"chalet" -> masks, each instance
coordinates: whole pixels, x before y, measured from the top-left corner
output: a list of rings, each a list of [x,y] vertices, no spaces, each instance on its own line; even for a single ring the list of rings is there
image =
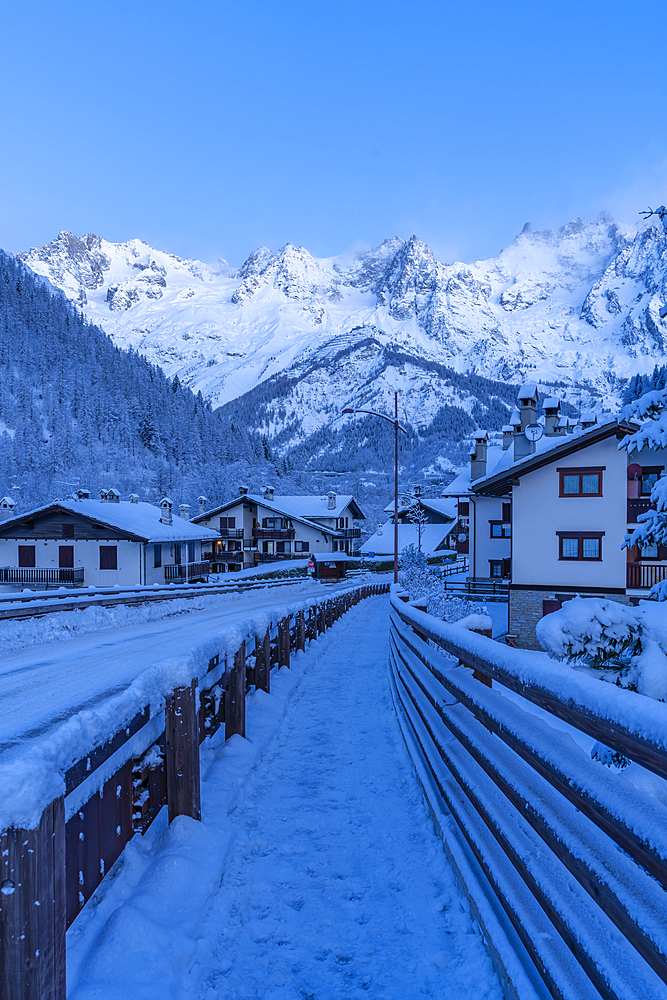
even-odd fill
[[[210,510],[203,510],[193,519],[196,523],[216,531],[218,539],[204,550],[218,571],[241,569],[267,562],[306,558],[317,553],[351,553],[353,540],[360,538],[361,530],[352,522],[366,518],[351,495],[340,496],[332,491],[323,496],[293,496],[277,495],[268,487],[263,494],[251,494],[246,487],[240,487],[238,497]]]
[[[423,518],[421,528],[421,550],[428,555],[448,550],[451,546],[452,529],[456,521],[456,500],[449,498],[425,498],[417,491],[413,497],[402,496],[399,501],[398,512],[399,536],[398,548],[400,553],[406,546],[413,545],[418,549],[420,532],[413,518],[413,512],[417,506]],[[372,554],[393,559],[394,539],[393,521],[394,505],[393,501],[384,508],[390,519],[378,526],[377,531],[368,538],[360,548],[360,553],[364,555]]]
[[[509,631],[523,647],[538,648],[534,630],[538,620],[576,595],[607,597],[628,605],[646,597],[651,586],[667,576],[667,549],[660,547],[623,549],[625,535],[636,526],[638,515],[649,510],[651,488],[666,466],[667,450],[653,451],[646,449],[629,457],[618,442],[637,428],[616,418],[597,424],[593,414],[580,420],[575,430],[559,421],[554,405],[546,409],[544,425],[535,421],[513,429],[513,443],[484,475],[470,480],[469,493],[471,516],[470,537],[486,535],[485,518],[490,508],[505,509],[501,523],[509,526]]]
[[[161,584],[166,582],[203,579],[210,570],[210,564],[202,558],[202,548],[219,535],[189,520],[189,506],[181,505],[179,517],[172,517],[172,501],[165,497],[158,506],[141,501],[133,494],[128,501],[122,501],[117,490],[101,490],[100,500],[91,499],[87,490],[78,491],[77,499],[57,501],[18,516],[13,516],[14,501],[5,497],[0,502],[0,585],[10,589],[44,589],[55,586],[127,586]]]

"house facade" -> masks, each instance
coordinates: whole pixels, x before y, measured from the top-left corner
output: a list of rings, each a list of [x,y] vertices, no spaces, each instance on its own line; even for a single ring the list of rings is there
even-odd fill
[[[533,434],[535,440],[519,441],[518,456],[511,447],[487,475],[470,483],[477,522],[481,504],[509,505],[510,528],[509,632],[523,648],[539,648],[535,635],[536,622],[574,596],[610,598],[626,605],[647,597],[650,586],[667,576],[667,551],[662,547],[624,549],[624,538],[636,525],[638,516],[650,508],[650,489],[667,464],[667,452],[647,450],[630,456],[618,443],[637,428],[615,418],[597,425],[591,417],[572,432]],[[526,431],[514,428],[514,440]],[[477,533],[484,528],[477,523]]]
[[[251,494],[246,487],[240,487],[238,497],[212,509],[202,511],[193,519],[196,523],[217,532],[217,539],[204,549],[218,572],[230,571],[254,566],[266,562],[308,558],[316,553],[351,553],[354,540],[360,537],[361,531],[353,521],[366,518],[352,496],[340,496],[331,491],[324,496],[294,496],[276,495],[270,487],[261,494]]]
[[[0,587],[5,590],[44,589],[51,587],[95,587],[147,585],[203,579],[210,570],[210,565],[202,556],[202,546],[216,538],[216,533],[190,522],[187,504],[180,508],[181,516],[173,517],[171,500],[164,498],[159,506],[142,502],[135,496],[124,502],[114,489],[101,491],[100,500],[92,500],[86,490],[80,490],[76,500],[57,501],[17,517],[13,516],[13,501],[4,497],[0,504]]]

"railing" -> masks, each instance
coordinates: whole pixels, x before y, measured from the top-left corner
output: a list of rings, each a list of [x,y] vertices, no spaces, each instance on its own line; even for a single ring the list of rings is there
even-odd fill
[[[77,585],[84,584],[84,568],[46,568],[6,567],[0,569],[0,584],[10,584]]]
[[[652,503],[649,497],[641,498],[627,499],[627,523],[632,524],[636,523],[639,515],[646,513],[649,509],[655,509],[655,504]]]
[[[647,590],[667,578],[667,563],[640,563],[638,564],[628,563],[627,568],[626,585],[628,589],[636,589]]]
[[[560,1000],[666,1000],[667,953],[664,937],[667,891],[667,747],[667,705],[578,672],[539,653],[509,649],[459,626],[449,625],[401,602],[407,598],[395,588],[392,597],[390,653],[394,695],[403,732],[451,859],[498,962],[511,980],[513,996],[536,998],[546,992]],[[633,780],[608,770],[569,734],[578,730],[643,768]],[[534,989],[536,975],[545,986]]]
[[[444,578],[462,573],[468,571],[469,567],[469,563],[467,559],[443,565],[441,572],[442,577]],[[464,583],[468,581],[460,581]]]
[[[254,559],[255,563],[259,563],[268,562],[308,558],[308,553],[298,552],[300,553],[265,553],[254,551]]]
[[[245,737],[245,696],[250,687],[270,691],[270,671],[275,666],[289,667],[292,653],[303,650],[354,605],[366,597],[389,592],[387,583],[355,588],[327,599],[309,602],[302,610],[288,611],[271,623],[262,638],[249,631],[233,656],[227,652],[227,636],[238,636],[238,624],[223,632],[220,651],[209,659],[207,669],[185,686],[163,691],[164,707],[161,711],[159,698],[151,696],[151,705],[132,704],[130,692],[142,690],[136,686],[116,696],[124,708],[103,717],[113,718],[119,731],[110,730],[106,742],[90,745],[80,759],[29,758],[32,791],[26,804],[9,804],[22,817],[27,808],[38,813],[32,828],[11,827],[0,834],[0,955],[0,997],[15,1000],[65,1000],[66,963],[65,932],[135,834],[145,832],[165,804],[170,822],[178,815],[201,819],[199,746],[224,725],[225,738],[238,734]],[[65,785],[63,794],[49,802],[57,784]],[[2,788],[3,809],[8,809],[7,788]],[[55,744],[67,755],[67,740]],[[26,786],[20,760],[16,772]],[[97,714],[91,732],[100,731]]]
[[[244,530],[241,528],[219,528],[219,534],[224,538],[243,539],[244,535]]]
[[[508,582],[496,581],[472,580],[466,580],[464,581],[445,581],[444,588],[447,591],[483,596],[506,600],[509,593],[509,586]]]
[[[351,528],[339,529],[339,534],[342,534],[343,537],[347,539],[356,539],[361,537],[361,529],[355,527]]]
[[[177,580],[181,581],[199,578],[208,575],[211,571],[211,563],[208,561],[201,561],[184,564],[179,564],[167,565],[164,567],[165,573],[165,581]]]
[[[291,528],[285,529],[254,528],[252,533],[254,538],[261,539],[273,539],[284,540],[293,539],[295,534],[295,529]]]

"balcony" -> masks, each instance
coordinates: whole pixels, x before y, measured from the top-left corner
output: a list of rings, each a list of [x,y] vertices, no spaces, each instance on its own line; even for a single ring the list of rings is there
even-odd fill
[[[84,568],[47,568],[25,567],[7,567],[0,569],[0,584],[29,584],[52,585],[82,585],[84,581]]]
[[[254,552],[254,557],[255,563],[259,563],[299,559],[303,559],[308,557],[308,553],[266,553]]]
[[[647,590],[663,580],[667,579],[667,563],[628,563],[627,567],[626,586],[628,590]]]
[[[339,533],[343,537],[347,539],[357,539],[361,537],[361,528],[346,528],[340,530]]]
[[[243,528],[222,528],[218,530],[220,535],[223,538],[243,539],[244,533]]]
[[[208,560],[204,562],[194,562],[186,564],[165,565],[165,582],[178,581],[182,582],[186,580],[190,581],[201,578],[207,575],[211,572],[211,564]]]
[[[638,498],[627,499],[627,524],[637,524],[638,516],[645,513],[650,510],[656,507],[651,503],[650,496]]]
[[[290,540],[294,538],[295,532],[294,528],[281,529],[273,528],[253,528],[253,538],[259,539]]]

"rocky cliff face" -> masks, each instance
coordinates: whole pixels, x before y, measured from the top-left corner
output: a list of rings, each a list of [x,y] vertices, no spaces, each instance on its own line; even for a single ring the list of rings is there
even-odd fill
[[[328,416],[348,399],[360,400],[377,389],[363,351],[350,354],[343,383],[331,367],[339,345],[360,340],[357,331],[371,331],[376,350],[414,360],[409,376],[404,362],[382,367],[382,383],[400,382],[407,412],[427,424],[440,405],[452,402],[452,390],[428,365],[445,366],[458,373],[469,372],[504,382],[563,381],[578,395],[583,384],[595,399],[618,392],[618,378],[665,361],[667,338],[667,235],[652,226],[636,234],[624,234],[607,215],[588,222],[577,220],[555,231],[531,233],[529,225],[498,257],[469,264],[439,262],[419,239],[388,239],[379,247],[346,257],[316,260],[306,249],[287,245],[275,253],[262,246],[236,271],[222,261],[212,267],[155,250],[138,240],[114,245],[94,235],[79,238],[65,231],[49,244],[20,255],[23,261],[62,290],[121,346],[135,348],[217,404],[239,398],[269,378],[308,371],[310,380],[290,420],[305,422],[314,397],[325,397],[320,410]],[[274,413],[266,429],[270,437],[282,435],[286,421]],[[472,407],[459,394],[456,399],[470,412]]]

